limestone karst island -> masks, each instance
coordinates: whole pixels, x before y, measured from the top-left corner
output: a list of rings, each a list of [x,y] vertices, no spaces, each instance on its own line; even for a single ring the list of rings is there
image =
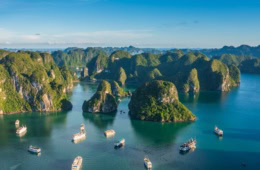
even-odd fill
[[[260,3],[256,0],[214,0],[208,1],[196,0],[43,0],[0,0],[0,170],[104,170],[153,170],[257,170],[260,166],[260,48]]]

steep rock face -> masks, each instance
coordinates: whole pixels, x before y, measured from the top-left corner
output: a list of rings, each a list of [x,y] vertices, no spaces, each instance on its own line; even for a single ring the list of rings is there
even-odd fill
[[[108,64],[108,60],[109,58],[104,54],[102,53],[92,59],[87,65],[87,66],[89,70],[89,74],[93,76],[96,74],[100,73],[101,72],[106,68],[107,68]]]
[[[118,97],[125,97],[130,95],[129,92],[125,92],[116,81],[113,81],[111,84],[111,88],[113,96]]]
[[[240,85],[240,71],[238,67],[234,65],[230,65],[229,67],[228,65],[229,71],[229,73],[231,78],[232,86],[236,86]]]
[[[166,81],[156,80],[157,81],[148,82],[143,85],[136,90],[132,95],[131,100],[129,104],[130,116],[136,119],[151,121],[172,122],[192,121],[195,120],[195,116],[178,100],[178,93],[176,88],[174,84],[170,82]]]
[[[206,86],[208,90],[214,90],[225,91],[229,91],[231,87],[235,86],[232,82],[232,78],[230,75],[228,67],[220,61],[213,59],[215,60],[211,60],[209,65],[208,65],[207,69],[206,69],[202,71],[206,71],[202,74],[201,73],[201,77],[200,81],[202,79],[203,83],[206,83]],[[202,77],[202,76],[207,76],[203,78]]]
[[[61,110],[61,100],[66,98],[66,94],[65,92],[73,87],[73,77],[68,69],[64,68],[58,68],[50,55],[46,53],[26,52],[21,51],[16,53],[10,53],[0,60],[0,79],[2,80],[0,84],[1,93],[0,102],[0,110],[4,113],[11,113],[24,112],[35,111],[46,112],[57,111]]]
[[[183,87],[184,91],[184,92],[188,93],[186,92],[191,92],[195,93],[199,92],[200,88],[198,77],[198,75],[197,68],[196,70],[195,68],[191,70],[189,74],[186,82]]]
[[[121,86],[125,85],[125,82],[127,78],[125,71],[121,66],[120,68],[117,74],[116,73],[116,78],[115,78],[117,81]]]
[[[89,76],[88,69],[87,67],[84,67],[81,73],[81,80],[83,80],[87,78]]]
[[[82,108],[84,112],[97,113],[109,113],[113,112],[117,110],[117,105],[116,98],[113,96],[110,83],[106,81],[102,81],[99,86],[96,93],[94,94],[90,100],[86,101],[84,101]]]

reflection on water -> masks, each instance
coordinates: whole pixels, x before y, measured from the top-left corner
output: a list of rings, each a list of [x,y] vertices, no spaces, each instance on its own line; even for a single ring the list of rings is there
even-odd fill
[[[109,115],[103,114],[87,113],[83,112],[83,117],[96,127],[101,130],[103,130],[107,129],[108,126],[112,126],[116,115],[116,112],[111,113],[107,114]]]
[[[211,91],[202,91],[202,92],[195,94],[191,94],[179,93],[179,95],[180,101],[190,103],[199,103],[197,102],[204,103],[224,103],[227,98],[229,94],[229,92]]]
[[[168,144],[173,143],[179,132],[183,130],[191,124],[193,124],[191,122],[183,123],[166,123],[154,122],[150,122],[135,120],[131,120],[131,124],[137,135],[141,138],[147,142],[151,142],[155,144]]]

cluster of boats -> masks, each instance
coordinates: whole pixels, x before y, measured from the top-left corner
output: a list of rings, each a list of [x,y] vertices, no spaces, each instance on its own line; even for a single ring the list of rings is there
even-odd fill
[[[16,129],[17,127],[16,133],[19,137],[23,137],[27,132],[27,127],[24,125],[20,126],[20,122],[21,121],[17,120],[15,122]],[[39,155],[41,152],[41,148],[34,146],[30,145],[28,148],[28,152]]]
[[[196,139],[191,138],[191,139],[181,145],[179,149],[181,153],[186,153],[195,149],[196,147],[197,142]],[[85,125],[83,124],[81,124],[80,128],[80,132],[73,135],[72,140],[72,141],[76,143],[79,141],[85,140],[86,138],[86,134]],[[20,128],[20,122],[21,121],[17,120],[15,122],[16,129],[17,127],[16,134],[21,137],[25,135],[27,131],[27,127],[24,125],[23,124]],[[77,170],[81,169],[82,165],[83,159],[81,156],[77,156],[74,160],[72,164],[72,170]],[[40,154],[41,152],[41,148],[34,146],[30,145],[28,149],[29,152],[35,154]],[[152,167],[152,163],[148,157],[146,155],[144,158],[144,164],[147,169],[151,169]],[[119,148],[125,146],[125,140],[124,138],[119,141],[115,142],[114,145],[115,148]],[[107,137],[114,137],[116,132],[112,129],[104,131],[104,135]],[[223,135],[223,130],[219,129],[216,125],[213,132],[218,136],[222,137]]]
[[[186,153],[190,151],[194,151],[196,149],[196,145],[197,143],[196,139],[191,138],[190,140],[189,140],[185,143],[181,145],[179,149],[181,153]],[[222,137],[223,135],[223,130],[220,129],[216,126],[215,125],[214,132],[217,136]]]
[[[17,127],[16,134],[20,137],[24,136],[27,132],[27,127],[24,125],[23,124],[20,128],[20,122],[21,121],[17,120],[15,122],[16,129]]]

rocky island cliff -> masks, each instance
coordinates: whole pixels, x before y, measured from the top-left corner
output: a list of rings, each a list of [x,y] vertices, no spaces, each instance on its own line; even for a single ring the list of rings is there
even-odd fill
[[[66,67],[60,68],[56,65],[51,55],[47,53],[43,53],[23,51],[17,52],[6,52],[4,56],[1,57],[0,62],[0,113],[3,114],[23,112],[51,112],[55,111],[68,110],[72,108],[71,103],[67,100],[67,96],[66,92],[73,87],[73,81],[75,78],[72,74]]]
[[[84,101],[82,108],[83,112],[98,113],[111,113],[116,111],[117,109],[117,101],[114,95],[113,95],[110,83],[107,81],[102,81],[99,85],[96,93],[92,96],[90,100],[86,101]]]
[[[177,89],[173,83],[167,81],[155,80],[156,81],[147,82],[138,88],[136,90],[133,94],[130,101],[129,106],[129,113],[132,118],[142,120],[150,121],[169,122],[175,122],[194,121],[196,117],[192,112],[188,109],[179,101]]]

